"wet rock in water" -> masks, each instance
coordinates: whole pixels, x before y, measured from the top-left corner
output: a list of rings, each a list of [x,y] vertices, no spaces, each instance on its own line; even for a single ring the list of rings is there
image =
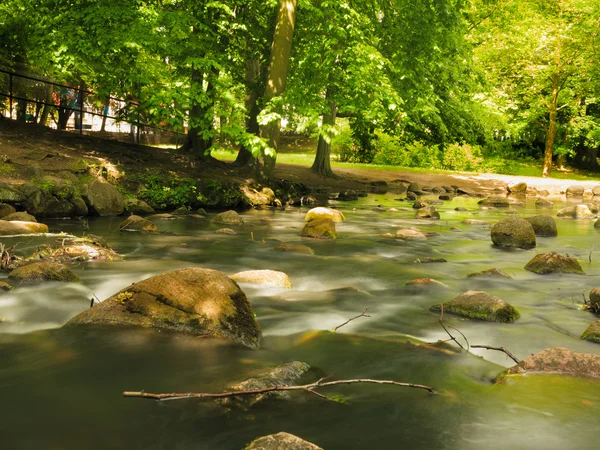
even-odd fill
[[[238,233],[232,229],[228,228],[223,228],[216,230],[215,234],[233,235],[237,235]]]
[[[300,380],[305,381],[307,380],[302,380],[311,369],[309,365],[303,362],[297,361],[293,361],[281,365],[269,371],[260,374],[255,377],[246,380],[242,382],[231,386],[225,390],[230,391],[258,390],[278,386],[290,386],[300,384]],[[222,400],[222,404],[232,405],[234,402],[241,406],[248,408],[269,398],[290,399],[290,394],[284,391],[277,391],[246,397],[234,397]]]
[[[597,205],[593,203],[587,203],[586,202],[585,207],[586,205],[593,214],[598,214],[599,210]]]
[[[409,281],[404,285],[407,286],[418,286],[439,287],[447,288],[449,287],[445,284],[434,279],[428,278],[417,278],[419,279],[414,279]]]
[[[512,277],[500,269],[496,268],[492,268],[490,269],[478,272],[469,273],[467,276],[468,278],[475,277],[490,277],[499,278],[512,279]]]
[[[13,289],[13,286],[3,281],[0,281],[0,291],[9,291]]]
[[[171,212],[172,215],[180,216],[184,216],[192,214],[192,209],[186,206],[182,206],[178,208]]]
[[[592,187],[592,194],[595,196],[600,196],[600,185],[599,185]]]
[[[491,225],[492,223],[488,221],[484,220],[476,219],[466,219],[462,221],[463,224],[470,225],[485,225],[483,226]]]
[[[383,207],[382,205],[378,205],[378,206],[373,208],[372,211],[379,212],[386,212],[388,211],[387,208]]]
[[[445,193],[438,196],[439,200],[446,201],[450,201],[453,199],[453,195],[448,193]]]
[[[576,259],[565,254],[565,255],[555,252],[547,252],[535,256],[528,262],[524,268],[529,271],[539,274],[560,273],[584,274],[584,272]]]
[[[580,205],[572,206],[563,208],[558,211],[557,214],[558,217],[568,217],[578,219],[584,219],[595,218],[596,216],[589,208],[587,205],[582,204]]]
[[[275,247],[275,250],[285,252],[296,253],[300,254],[315,255],[314,250],[309,247],[305,245],[301,244],[280,244]]]
[[[435,186],[437,187],[433,187],[431,191],[432,192],[436,194],[442,194],[446,193],[446,190],[442,187],[441,187]]]
[[[574,185],[567,187],[565,194],[568,197],[582,197],[584,193],[585,189],[583,186]]]
[[[134,215],[145,215],[154,214],[155,211],[152,207],[142,200],[128,198],[130,199],[125,199],[125,209],[130,213]]]
[[[266,287],[270,287],[291,289],[291,282],[287,274],[281,271],[267,270],[253,270],[249,271],[245,271],[230,275],[231,279],[239,283],[245,283],[259,285]]]
[[[2,218],[2,220],[11,221],[33,222],[37,222],[36,218],[32,215],[31,215],[26,212],[16,212],[11,214],[10,214]]]
[[[57,247],[49,246],[39,247],[30,259],[39,259],[48,261],[64,263],[86,261],[92,260],[97,261],[117,261],[123,259],[120,255],[108,246],[104,239],[94,235],[89,234],[81,238],[67,238],[60,241],[61,245]]]
[[[540,215],[531,217],[524,219],[532,225],[536,236],[547,237],[553,237],[557,236],[557,228],[555,220],[549,215]]]
[[[119,215],[124,212],[124,200],[122,194],[112,185],[103,179],[99,178],[86,185],[82,193],[82,196],[92,213],[101,216],[110,216]]]
[[[338,200],[343,201],[354,201],[358,199],[358,194],[356,191],[352,190],[341,191],[338,197]]]
[[[418,199],[418,195],[411,191],[407,191],[406,196],[407,200],[416,200]]]
[[[398,209],[393,207],[388,209],[387,208],[387,212],[398,212]]]
[[[123,231],[127,231],[146,232],[153,233],[158,232],[158,228],[150,221],[139,216],[132,215],[123,221],[119,226],[119,230]]]
[[[243,185],[240,189],[246,203],[252,206],[260,206],[269,205],[273,203],[275,199],[275,194],[271,188],[267,187],[263,187],[259,189]]]
[[[589,296],[588,308],[592,311],[597,314],[600,314],[600,288],[595,288],[590,291]]]
[[[244,450],[323,450],[322,448],[317,446],[294,435],[285,432],[281,432],[276,434],[261,437],[251,442]]]
[[[479,201],[478,204],[484,206],[491,206],[499,208],[500,207],[510,207],[510,203],[508,199],[505,197],[495,196],[493,197],[488,197],[484,199]]]
[[[70,270],[66,265],[53,262],[37,262],[22,266],[10,272],[7,278],[23,281],[53,281],[76,282],[80,282],[79,277]]]
[[[445,185],[440,186],[447,192],[451,193],[456,192],[456,187]]]
[[[47,225],[35,222],[11,221],[0,220],[0,236],[16,235],[33,234],[44,233],[48,233],[48,227]]]
[[[412,182],[408,185],[407,190],[407,192],[415,192],[422,191],[422,189],[420,183],[416,182]]]
[[[178,219],[182,218],[179,216],[175,216],[169,213],[162,213],[158,214],[154,214],[148,217],[149,220],[172,220]]]
[[[413,209],[420,209],[429,206],[429,203],[426,201],[422,200],[418,200],[414,202],[412,206]]]
[[[436,312],[441,311],[442,304],[445,313],[446,312],[470,318],[493,322],[512,323],[520,317],[520,313],[511,305],[503,300],[484,291],[476,291],[470,290],[458,296],[449,302],[432,306],[430,310]]]
[[[218,214],[212,219],[212,223],[226,225],[240,225],[244,223],[243,219],[236,211],[230,210]]]
[[[438,220],[440,219],[440,215],[439,213],[434,206],[430,206],[419,209],[416,213],[415,216],[416,219],[427,219]]]
[[[316,219],[306,223],[301,233],[301,236],[306,237],[316,238],[323,239],[336,239],[337,237],[335,223],[333,220],[326,218]]]
[[[235,282],[219,271],[199,268],[186,268],[160,274],[131,285],[115,294],[97,305],[84,311],[69,321],[65,326],[102,325],[138,326],[177,331],[197,335],[205,335],[224,338],[251,348],[259,348],[260,330],[251,307],[244,293]]]
[[[312,209],[308,211],[305,217],[305,222],[310,222],[319,219],[329,219],[337,223],[344,222],[345,218],[342,212],[338,210],[330,208],[322,207],[318,207]]]
[[[586,340],[591,342],[600,343],[600,320],[597,320],[590,325],[584,332],[581,336],[581,339]]]
[[[600,355],[580,353],[571,350],[567,348],[556,347],[543,350],[522,360],[516,365],[503,372],[497,377],[496,382],[501,382],[506,375],[519,375],[527,373],[548,373],[567,374],[582,377],[600,377]]]
[[[401,240],[427,240],[427,236],[423,233],[419,231],[412,229],[398,229],[395,234],[395,238]]]
[[[524,182],[520,182],[515,184],[508,187],[508,192],[511,193],[523,193],[527,191],[527,184]]]
[[[16,210],[12,205],[5,203],[0,203],[0,219],[2,219],[6,216],[12,214],[16,212]]]
[[[448,261],[444,258],[440,257],[426,257],[428,256],[424,257],[418,258],[413,261],[416,263],[445,263]]]
[[[491,240],[495,245],[506,248],[513,248],[530,249],[536,247],[536,239],[534,230],[532,225],[524,219],[517,217],[509,217],[498,222],[491,228]]]
[[[538,198],[535,203],[536,208],[550,208],[553,206],[553,202],[543,198]]]
[[[477,192],[474,190],[470,188],[464,187],[457,187],[456,191],[458,194],[472,196],[477,196]]]

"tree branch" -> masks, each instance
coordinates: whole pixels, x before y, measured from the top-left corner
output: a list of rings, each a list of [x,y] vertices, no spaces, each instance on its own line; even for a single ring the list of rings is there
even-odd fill
[[[436,392],[432,387],[424,385],[418,384],[399,382],[391,380],[361,379],[336,380],[323,383],[322,379],[310,384],[294,386],[277,386],[260,389],[234,391],[218,393],[154,393],[127,391],[123,392],[123,397],[128,397],[143,398],[162,401],[169,400],[174,400],[190,398],[221,398],[256,395],[270,392],[283,391],[305,391],[320,397],[325,397],[314,389],[330,387],[337,385],[363,383],[367,383],[385,385],[390,385],[420,389],[426,390],[434,395]]]
[[[361,314],[351,318],[346,321],[340,325],[339,325],[332,330],[334,332],[335,332],[340,328],[346,325],[350,322],[361,317],[372,317],[369,315],[365,314],[368,310],[368,308],[366,308]]]
[[[518,364],[521,361],[513,355],[513,354],[503,347],[494,347],[483,345],[471,345],[471,348],[481,348],[490,350],[494,350],[503,352],[514,361]]]

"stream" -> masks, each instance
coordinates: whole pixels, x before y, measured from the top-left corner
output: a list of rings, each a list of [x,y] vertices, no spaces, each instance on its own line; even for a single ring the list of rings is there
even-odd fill
[[[495,222],[506,217],[507,208],[481,209],[476,198],[460,197],[436,206],[442,217],[439,221],[415,220],[414,211],[376,212],[374,206],[410,208],[413,203],[396,200],[398,193],[376,194],[350,202],[329,202],[344,212],[347,221],[337,224],[338,240],[303,240],[299,237],[309,206],[286,211],[252,210],[241,212],[245,222],[233,236],[214,233],[221,226],[210,224],[211,212],[206,219],[185,218],[154,221],[166,235],[142,235],[118,231],[122,217],[46,221],[52,232],[101,235],[125,260],[117,262],[82,263],[72,268],[84,283],[47,283],[20,287],[0,295],[0,447],[7,450],[144,449],[240,449],[257,437],[286,430],[325,449],[598,449],[598,418],[600,414],[600,381],[555,375],[530,375],[492,386],[491,379],[514,363],[502,353],[480,349],[454,354],[411,343],[415,340],[430,342],[448,339],[430,305],[450,300],[468,289],[485,290],[509,302],[521,312],[521,318],[513,324],[479,322],[445,314],[443,323],[458,328],[472,344],[504,346],[521,359],[546,348],[560,346],[584,353],[600,353],[600,345],[578,339],[596,316],[581,309],[583,295],[600,285],[600,250],[592,220],[556,219],[556,211],[567,204],[564,197],[551,198],[554,208],[536,210],[533,197],[522,207],[510,207],[522,217],[545,213],[555,216],[559,237],[538,239],[534,250],[502,250],[492,246],[489,227],[462,224],[467,217]],[[158,273],[193,266],[215,269],[230,274],[246,270],[269,269],[287,272],[293,284],[289,290],[243,285],[264,334],[260,351],[213,340],[155,330],[92,327],[60,328],[65,322],[88,307],[93,296],[103,300],[124,287]],[[247,411],[236,407],[228,411],[210,401],[191,399],[161,402],[122,398],[122,391],[173,392],[214,392],[293,359],[306,362],[330,379],[375,378],[430,385],[443,395],[399,387],[359,384],[322,390],[339,401],[332,402],[301,392],[291,393],[291,399],[266,401]],[[587,275],[538,275],[522,269],[537,252],[564,252],[578,259]],[[56,236],[1,238],[0,242],[25,255],[41,244],[56,242]],[[380,235],[409,227],[439,234],[424,241],[401,242]],[[278,242],[308,244],[315,256],[274,251]],[[467,274],[495,267],[505,270],[513,279],[467,278]],[[426,276],[449,287],[405,286],[407,281]],[[366,310],[369,317],[358,318],[332,334],[331,329]],[[414,263],[424,256],[443,257],[447,263]]]

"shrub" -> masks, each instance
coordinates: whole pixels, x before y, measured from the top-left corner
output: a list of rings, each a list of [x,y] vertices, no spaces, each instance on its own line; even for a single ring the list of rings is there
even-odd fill
[[[480,146],[465,144],[459,144],[455,143],[446,147],[443,154],[442,167],[448,170],[471,171],[479,170],[483,162],[482,152]]]
[[[397,165],[406,167],[441,168],[441,153],[437,145],[428,145],[420,141],[415,141],[411,143],[405,143],[400,137],[392,136],[382,133],[377,133],[376,152],[373,162],[377,164],[388,165]]]

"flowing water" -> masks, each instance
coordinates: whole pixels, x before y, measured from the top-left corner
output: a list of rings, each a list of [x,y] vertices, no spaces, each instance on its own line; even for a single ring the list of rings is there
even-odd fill
[[[577,338],[596,317],[581,309],[582,294],[600,285],[600,252],[593,252],[597,236],[591,220],[557,219],[559,238],[539,238],[536,250],[505,251],[492,247],[489,226],[462,225],[465,217],[495,221],[507,217],[504,209],[481,210],[474,198],[457,198],[438,207],[442,221],[414,220],[414,211],[374,212],[373,206],[411,207],[387,193],[336,205],[347,215],[335,241],[300,240],[299,236],[307,208],[284,211],[247,210],[237,236],[214,234],[217,227],[208,220],[187,218],[157,222],[160,229],[175,234],[155,236],[118,232],[119,217],[90,219],[88,232],[103,236],[112,247],[125,256],[124,262],[86,263],[74,267],[83,284],[48,283],[22,287],[0,295],[0,449],[239,449],[256,437],[285,430],[329,449],[596,449],[598,444],[597,422],[600,411],[600,381],[553,375],[532,375],[493,386],[490,380],[512,362],[501,353],[483,350],[453,354],[410,343],[417,339],[428,343],[448,338],[429,307],[469,289],[485,290],[514,304],[522,315],[514,324],[482,323],[446,314],[443,322],[459,329],[471,343],[505,347],[521,358],[548,347],[563,346],[577,351],[599,354],[600,346]],[[285,271],[292,279],[292,290],[242,286],[252,304],[265,337],[258,352],[216,341],[145,329],[84,328],[60,329],[61,324],[88,307],[93,296],[103,299],[134,282],[162,272],[192,265],[232,273],[259,268]],[[249,410],[226,410],[206,400],[185,400],[162,402],[122,398],[122,390],[157,392],[215,392],[276,365],[293,360],[305,361],[333,380],[358,377],[386,379],[431,385],[443,395],[392,386],[352,385],[326,391],[340,402],[331,402],[303,393],[294,393],[291,400],[267,401]],[[537,253],[552,250],[571,254],[581,262],[587,275],[535,275],[522,268]],[[410,226],[439,234],[425,241],[399,242],[380,235]],[[40,244],[56,241],[56,237],[3,238],[1,243],[17,246],[25,254]],[[306,244],[316,252],[314,256],[273,251],[277,241]],[[467,274],[493,267],[504,269],[513,279],[499,280],[466,278]],[[50,229],[80,235],[86,231],[81,221],[50,221]],[[430,276],[449,288],[406,287],[407,280]],[[333,334],[329,330],[368,308],[369,317],[360,317]],[[539,213],[529,199],[523,208],[514,208],[522,217]],[[449,262],[426,264],[413,262],[425,256],[443,257]],[[456,205],[466,207],[468,212],[455,212]]]

